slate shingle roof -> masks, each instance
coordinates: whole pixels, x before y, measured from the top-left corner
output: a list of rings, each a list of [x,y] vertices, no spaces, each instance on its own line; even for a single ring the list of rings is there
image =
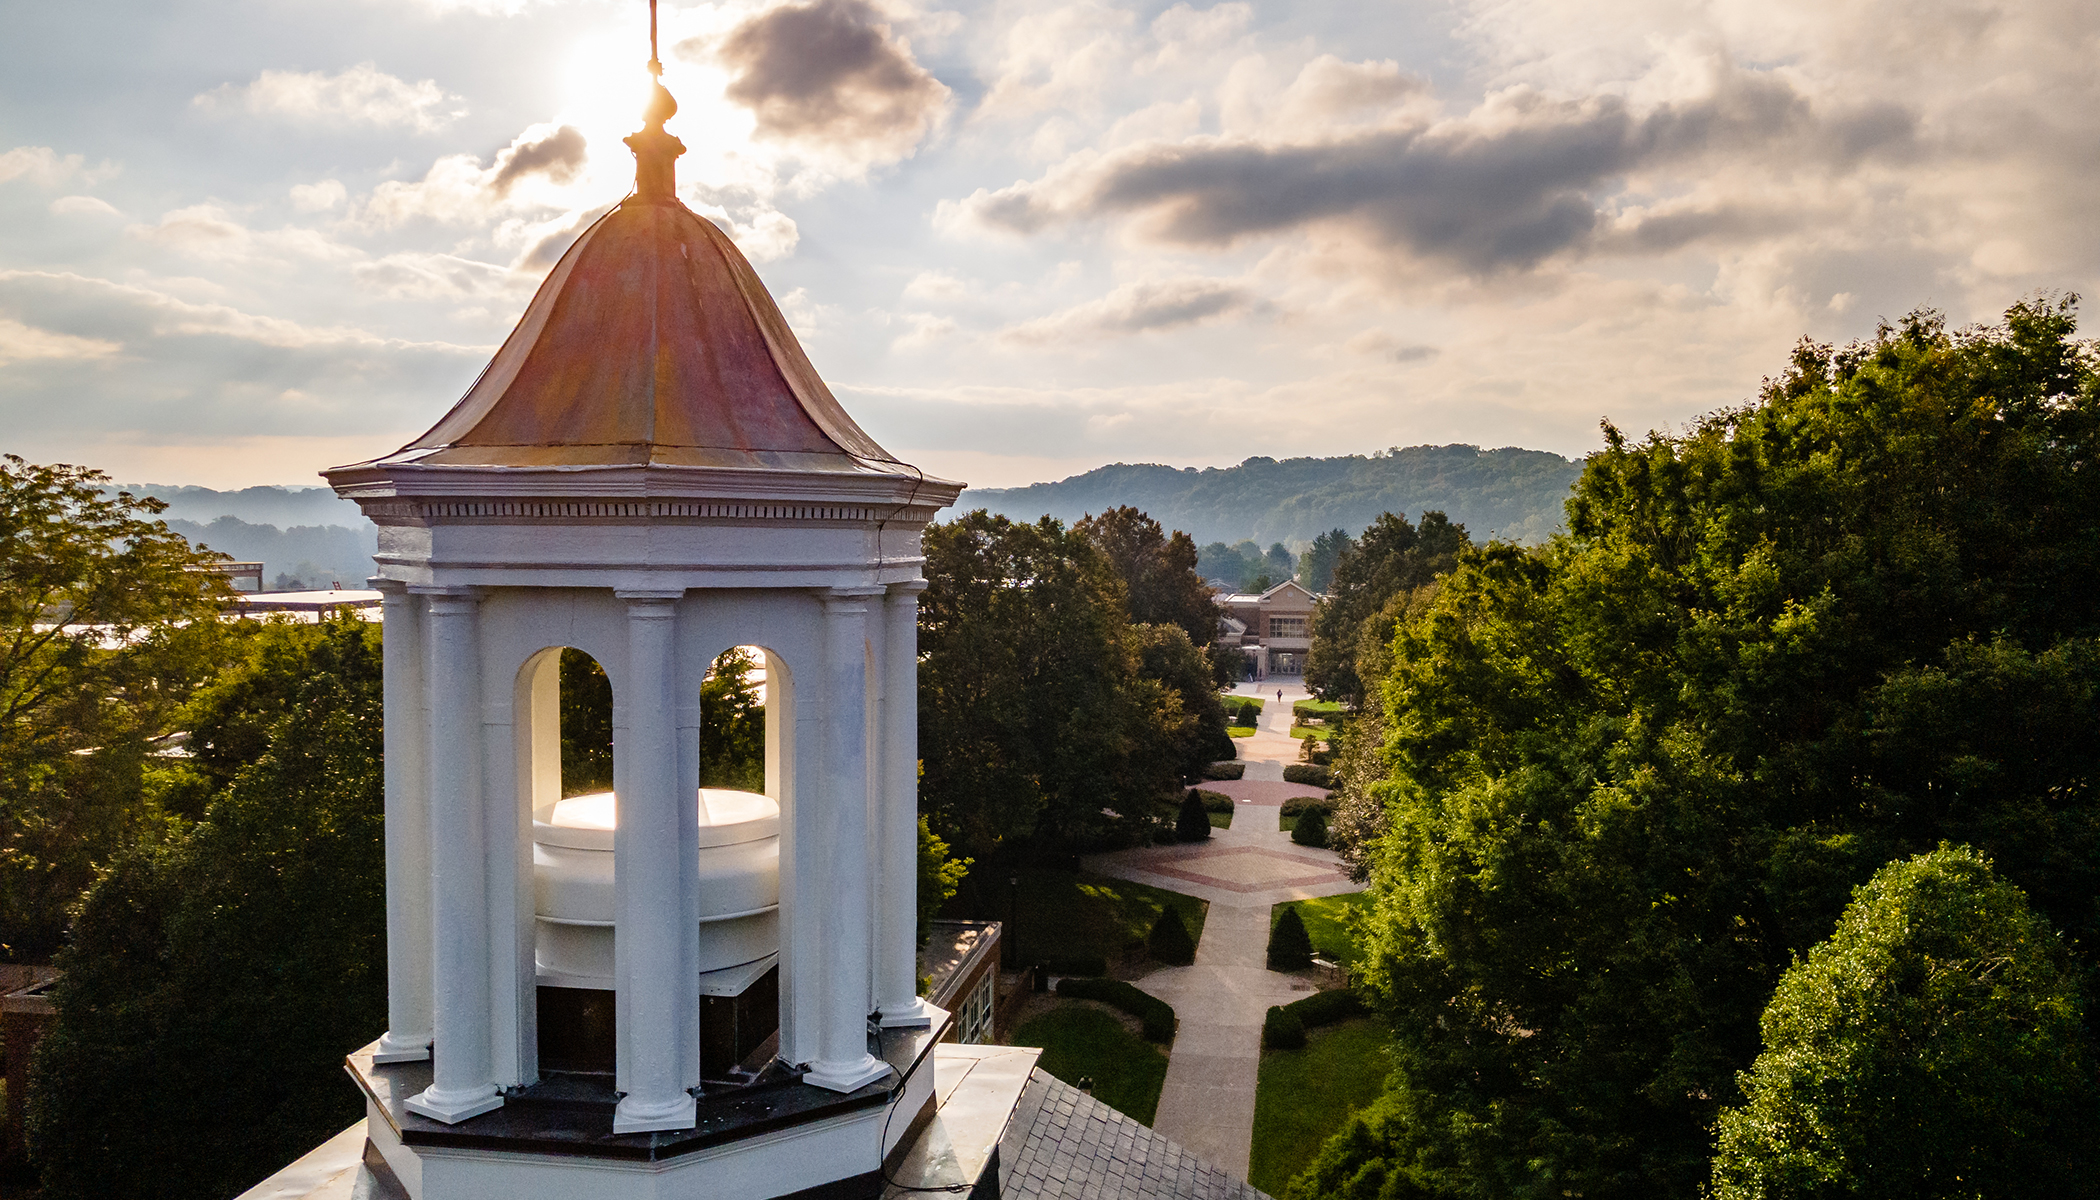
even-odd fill
[[[1270,1200],[1264,1194],[1171,1141],[1038,1069],[1033,1071],[1000,1145],[1000,1189],[1005,1200]]]

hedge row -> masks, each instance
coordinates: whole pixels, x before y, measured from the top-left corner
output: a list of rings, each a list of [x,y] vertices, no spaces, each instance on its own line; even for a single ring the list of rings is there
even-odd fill
[[[1198,793],[1205,811],[1216,813],[1228,813],[1236,811],[1235,803],[1231,797],[1214,791],[1198,789]]]
[[[1308,1028],[1336,1023],[1369,1012],[1357,993],[1349,989],[1337,989],[1319,992],[1288,1005],[1271,1007],[1266,1011],[1261,1043],[1264,1049],[1300,1049],[1306,1044]]]
[[[1204,779],[1215,781],[1241,780],[1244,775],[1246,764],[1240,761],[1225,761],[1212,763],[1204,767],[1202,773]]]
[[[1176,1027],[1176,1016],[1171,1006],[1126,982],[1102,978],[1067,978],[1059,980],[1055,993],[1064,998],[1093,1000],[1107,1004],[1140,1019],[1145,1038],[1165,1044],[1173,1039]]]
[[[1332,770],[1326,766],[1314,764],[1299,763],[1286,765],[1284,769],[1284,779],[1288,782],[1331,789],[1336,786]]]

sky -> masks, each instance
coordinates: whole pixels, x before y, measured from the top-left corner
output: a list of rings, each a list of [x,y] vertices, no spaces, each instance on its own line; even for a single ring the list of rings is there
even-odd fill
[[[2100,265],[2100,5],[2087,0],[1385,0],[1108,3],[1104,0],[663,0],[660,35],[684,202],[720,223],[753,261],[835,393],[891,454],[973,486],[1026,485],[1116,461],[1200,466],[1448,441],[1587,453],[1604,418],[1637,435],[1750,400],[1799,338],[1846,342],[1925,305],[1967,325],[2038,292],[2093,292]],[[648,50],[645,0],[0,0],[0,449],[36,461],[85,462],[124,480],[225,486],[317,484],[316,470],[391,452],[431,425],[469,386],[570,239],[630,188]]]

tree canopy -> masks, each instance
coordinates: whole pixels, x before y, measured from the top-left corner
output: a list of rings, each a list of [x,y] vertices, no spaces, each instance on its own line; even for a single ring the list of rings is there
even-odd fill
[[[1828,936],[1853,890],[1885,863],[1952,841],[1976,846],[2062,935],[2079,973],[2092,971],[2100,945],[2100,741],[2091,730],[2100,690],[2100,471],[2100,374],[2068,300],[2020,303],[1995,327],[1954,330],[1923,312],[1845,349],[1804,342],[1756,402],[1636,444],[1610,428],[1568,503],[1568,532],[1538,551],[1500,543],[1462,553],[1421,614],[1400,624],[1384,683],[1387,828],[1375,856],[1366,978],[1396,1029],[1396,1071],[1386,1096],[1329,1144],[1293,1196],[1694,1196],[1709,1178],[1715,1123],[1757,1052],[1759,1014],[1792,960]]]
[[[230,589],[212,566],[221,556],[196,550],[152,516],[166,506],[122,492],[105,495],[106,475],[75,465],[42,466],[0,455],[0,957],[33,961],[48,957],[61,941],[67,910],[119,847],[166,816],[158,801],[170,788],[151,741],[176,730],[172,717],[216,668],[225,632],[215,617]]]
[[[1125,506],[1082,518],[1072,529],[1099,550],[1124,583],[1128,616],[1134,623],[1176,625],[1196,647],[1209,647],[1217,636],[1218,611],[1201,576],[1197,575],[1198,551],[1193,540],[1179,530],[1167,535],[1159,523],[1136,508]]]
[[[1343,537],[1328,546],[1336,557],[1324,599],[1316,606],[1311,625],[1312,642],[1306,667],[1306,686],[1321,698],[1361,708],[1368,692],[1357,662],[1366,641],[1376,648],[1390,642],[1400,611],[1412,594],[1452,567],[1458,552],[1471,544],[1464,527],[1450,522],[1441,511],[1423,512],[1418,525],[1395,513],[1382,513],[1357,540]],[[1333,540],[1341,531],[1322,536]]]
[[[1806,1200],[1811,1197],[2072,1196],[2095,1190],[2079,1169],[2090,1166],[2096,1129],[2091,1046],[2082,1021],[2082,997],[2067,954],[2046,922],[1971,849],[1944,848],[1884,867],[1856,894],[1831,936],[1786,971],[1761,1019],[1764,1048],[1742,1082],[1745,1103],[1722,1112],[1713,1178],[1715,1200]]]

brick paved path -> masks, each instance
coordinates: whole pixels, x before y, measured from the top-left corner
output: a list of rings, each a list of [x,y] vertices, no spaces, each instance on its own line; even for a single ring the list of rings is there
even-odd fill
[[[1248,1169],[1262,1024],[1267,1008],[1311,992],[1311,982],[1265,969],[1269,913],[1275,902],[1355,892],[1333,852],[1296,846],[1276,826],[1276,802],[1241,801],[1230,829],[1214,831],[1209,842],[1120,852],[1088,858],[1085,869],[1207,899],[1211,904],[1193,966],[1159,969],[1135,981],[1139,987],[1174,1006],[1180,1022],[1153,1129],[1241,1179]],[[1271,684],[1260,734],[1241,741],[1243,760],[1253,751],[1284,752],[1295,762],[1296,744],[1288,735],[1291,693],[1279,707]],[[1249,761],[1249,779],[1262,767],[1280,782],[1283,760]]]

